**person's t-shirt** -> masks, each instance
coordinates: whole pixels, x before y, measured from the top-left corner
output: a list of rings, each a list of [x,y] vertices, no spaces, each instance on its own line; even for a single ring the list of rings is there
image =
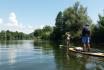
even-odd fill
[[[67,34],[67,40],[70,40],[70,34]]]
[[[82,36],[90,36],[90,31],[88,27],[84,27],[82,31]]]

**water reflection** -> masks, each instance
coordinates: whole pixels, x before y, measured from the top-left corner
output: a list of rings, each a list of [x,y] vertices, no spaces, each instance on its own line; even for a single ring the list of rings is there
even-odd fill
[[[23,40],[17,40],[19,41],[15,40],[0,40],[0,45],[8,45],[19,44],[23,44]]]
[[[16,57],[16,50],[14,48],[10,48],[9,50],[8,48],[8,60],[9,64],[13,64],[17,61],[15,59]]]
[[[54,58],[56,66],[56,70],[104,70],[104,60],[103,62],[104,58],[96,57],[85,55],[73,53],[69,52],[69,55],[66,54],[66,50],[64,49],[60,49],[57,45],[51,44],[53,43],[49,44],[48,42],[40,42],[36,43],[36,41],[34,44],[35,48],[40,48],[44,51],[42,52],[45,53],[48,51],[49,53],[52,49],[53,52],[50,53],[53,53]]]
[[[56,68],[57,66],[57,70],[104,70],[104,58],[99,57],[95,57],[81,54],[73,53],[69,52],[69,55],[66,54],[65,50],[62,50],[58,48],[54,48],[54,51],[55,61],[57,65]]]
[[[0,48],[0,65],[1,65],[2,53],[1,54],[2,50]]]
[[[88,70],[104,70],[104,65],[101,63],[104,63],[104,62],[100,61],[99,60],[99,59],[103,59],[104,58],[93,57],[84,58],[86,59],[85,65],[85,69]]]
[[[104,60],[104,58],[101,57],[93,57],[93,56],[84,55],[82,54],[82,55],[80,53],[81,57],[76,57],[79,56],[79,54],[76,55],[76,54],[74,54],[74,58],[76,58],[77,61],[78,61],[79,65],[81,65],[81,67],[79,68],[79,67],[77,67],[79,70],[81,69],[81,70],[104,70],[104,61],[101,61]],[[72,56],[71,54],[70,56]],[[79,66],[77,65],[77,66]]]
[[[66,55],[65,51],[63,51],[59,49],[55,49],[55,54],[54,52],[55,56],[55,60],[57,65],[56,68],[57,66],[57,70],[81,70],[80,66],[81,68],[81,64],[79,64],[78,59],[73,57],[68,57],[70,56]]]
[[[17,43],[16,44],[10,43],[5,45],[5,42],[4,44],[0,44],[0,70],[31,70],[29,69],[34,70],[104,70],[104,58],[95,57],[89,56],[78,54],[73,53],[69,52],[69,55],[66,54],[66,50],[64,49],[60,49],[59,46],[51,42],[46,41],[42,42],[44,41],[35,42],[30,40],[26,41],[24,40],[22,41],[17,41]]]
[[[34,49],[41,49],[44,54],[50,54],[51,53],[52,55],[53,50],[53,46],[52,42],[46,41],[36,41],[38,42],[34,42]]]

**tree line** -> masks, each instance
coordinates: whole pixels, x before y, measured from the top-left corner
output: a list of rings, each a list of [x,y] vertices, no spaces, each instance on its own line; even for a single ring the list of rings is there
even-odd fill
[[[31,34],[25,34],[22,32],[17,32],[19,31],[13,32],[8,30],[6,31],[1,31],[0,34],[0,40],[23,40],[32,39],[33,37],[33,35]]]
[[[87,7],[85,7],[78,2],[77,1],[74,5],[67,8],[62,12],[61,10],[57,15],[56,18],[55,26],[53,27],[48,26],[48,29],[47,26],[42,29],[38,29],[34,31],[34,36],[41,39],[46,39],[58,42],[64,41],[65,39],[65,33],[67,32],[71,32],[72,37],[72,41],[78,43],[76,42],[80,42],[81,40],[81,35],[82,29],[85,24],[89,24],[90,25],[91,33],[91,40],[96,43],[98,42],[99,43],[103,43],[104,41],[103,37],[104,35],[104,15],[100,15],[100,14],[98,15],[99,19],[97,22],[97,24],[94,24],[89,16],[88,17],[87,11]]]
[[[34,36],[38,39],[49,40],[50,38],[50,34],[52,33],[53,29],[51,26],[45,25],[47,26],[45,26],[41,29],[36,29],[34,32]]]

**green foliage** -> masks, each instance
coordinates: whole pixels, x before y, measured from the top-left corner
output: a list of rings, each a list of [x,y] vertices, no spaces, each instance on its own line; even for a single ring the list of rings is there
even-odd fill
[[[103,16],[99,15],[99,22],[98,20],[99,29],[102,31],[104,31],[104,16],[102,15]]]
[[[34,32],[34,36],[38,38],[41,38],[42,32],[42,30],[40,29],[36,29]]]
[[[104,16],[103,15],[99,15],[99,19],[97,25],[94,27],[93,32],[93,40],[94,42],[103,43],[104,41],[103,36],[104,38]]]
[[[73,6],[66,9],[63,13],[64,20],[64,24],[65,32],[69,31],[73,34],[71,35],[77,36],[81,35],[79,34],[82,29],[83,25],[87,23],[87,24],[91,24],[91,20],[90,20],[88,15],[87,17],[87,8],[85,8],[81,5],[80,4],[79,2],[76,2]]]
[[[72,38],[76,40],[80,37],[82,29],[82,28],[84,24],[91,24],[92,22],[88,15],[87,14],[87,8],[82,6],[82,4],[81,6],[79,2],[76,2],[73,6],[68,8],[63,11],[63,13],[61,12],[59,12],[56,18],[56,21],[54,29],[52,34],[51,35],[53,36],[51,36],[53,40],[58,41],[62,40],[63,38],[63,34],[64,36],[65,32],[71,32],[71,35],[74,37]]]
[[[54,26],[53,33],[51,35],[51,39],[55,41],[57,41],[61,39],[63,31],[63,16],[61,11],[60,11],[57,16],[56,19],[55,28]]]
[[[29,34],[25,34],[21,32],[17,32],[16,30],[16,32],[12,32],[8,30],[6,31],[1,31],[0,34],[0,40],[22,40],[26,39],[24,40],[29,39],[33,39],[33,36]]]
[[[43,39],[46,40],[50,39],[50,34],[51,34],[53,30],[52,31],[52,27],[45,25],[47,26],[43,27],[43,29],[36,29],[34,32],[34,36],[39,39]]]

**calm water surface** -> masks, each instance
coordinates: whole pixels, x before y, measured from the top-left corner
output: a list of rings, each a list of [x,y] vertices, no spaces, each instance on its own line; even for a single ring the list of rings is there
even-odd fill
[[[0,70],[104,70],[104,58],[99,57],[95,57],[78,54],[72,53],[68,56],[68,54],[67,56],[65,50],[58,48],[59,47],[51,43],[47,42],[35,42],[31,40],[19,40],[17,41],[0,41]],[[101,50],[103,53],[104,49],[104,48]],[[96,50],[100,50],[96,48]]]

